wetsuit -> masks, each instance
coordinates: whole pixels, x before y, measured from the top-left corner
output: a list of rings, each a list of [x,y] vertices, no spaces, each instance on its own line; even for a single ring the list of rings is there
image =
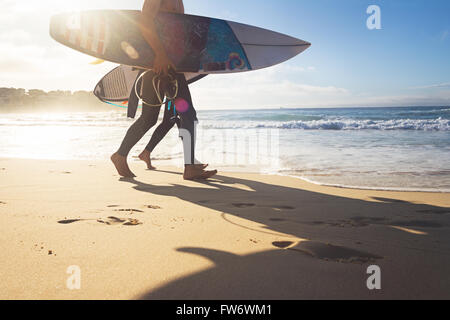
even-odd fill
[[[176,113],[174,113],[175,108],[168,101],[164,106],[165,110],[163,120],[153,134],[150,141],[145,149],[152,153],[156,147],[173,127],[176,123],[179,129],[180,127],[180,122],[178,117]],[[128,118],[135,118],[139,102],[139,99],[136,94],[136,91],[133,86],[129,99],[128,106]],[[188,85],[202,79],[208,75],[202,74],[192,78],[187,81]],[[141,90],[141,82],[136,81],[134,85],[137,86],[137,91],[140,92]],[[144,71],[143,70],[137,75],[137,80]]]
[[[160,107],[151,107],[144,102],[151,104],[159,104],[160,102],[153,86],[153,79],[155,75],[152,71],[148,71],[143,77],[142,89],[143,107],[141,116],[129,129],[124,139],[118,152],[122,156],[127,157],[130,151],[141,139],[156,123],[158,119],[160,111]],[[195,123],[198,121],[186,79],[184,75],[176,73],[176,78],[178,82],[178,91],[177,100],[181,100],[185,102],[186,108],[178,112],[180,135],[183,141],[186,165],[194,164],[195,160]],[[155,147],[175,124],[171,119],[173,116],[173,107],[170,112],[166,107],[163,124],[155,131],[156,135],[152,140],[147,147],[151,149]],[[162,87],[160,91],[160,96],[164,98],[164,91]]]
[[[164,106],[165,111],[164,112],[163,120],[154,132],[148,144],[145,149],[151,153],[153,152],[156,147],[173,127],[176,123],[179,129],[181,124],[177,114],[174,111],[174,106],[170,103],[166,103]]]

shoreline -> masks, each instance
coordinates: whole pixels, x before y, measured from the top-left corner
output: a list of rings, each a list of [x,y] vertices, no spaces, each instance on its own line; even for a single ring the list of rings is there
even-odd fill
[[[431,190],[421,189],[409,188],[381,187],[373,187],[351,186],[316,182],[310,179],[293,175],[289,175],[277,174],[277,175],[289,177],[297,178],[309,183],[320,186],[337,188],[342,189],[354,190],[377,191],[405,192],[414,193],[429,193],[446,194],[450,194],[450,190]]]
[[[220,172],[232,174],[237,174],[241,173],[246,174],[256,174],[270,176],[274,176],[287,177],[301,180],[301,181],[321,187],[326,187],[349,190],[372,191],[389,192],[422,193],[450,194],[450,190],[434,190],[410,188],[382,187],[375,187],[353,186],[344,185],[328,183],[317,182],[308,178],[294,175],[279,173],[269,173],[261,171],[247,171],[243,170],[241,171],[230,169],[218,169],[220,175]],[[12,160],[10,161],[19,160],[42,161],[65,161],[69,162],[73,161],[80,162],[99,162],[110,163],[110,159],[96,159],[92,160],[82,159],[51,159],[35,158],[37,159],[29,158],[0,158],[0,160]],[[142,162],[133,156],[130,160],[130,163],[140,163]],[[169,161],[173,159],[164,159],[152,158],[156,165],[158,161]],[[183,168],[180,166],[164,165],[161,167],[170,167],[179,169]]]

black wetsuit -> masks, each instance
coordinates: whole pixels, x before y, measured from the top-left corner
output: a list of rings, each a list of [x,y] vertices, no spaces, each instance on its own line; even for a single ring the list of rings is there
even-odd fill
[[[154,132],[148,144],[145,149],[151,153],[153,152],[156,147],[173,127],[176,123],[179,129],[181,124],[177,114],[175,108],[171,102],[169,102],[164,105],[164,110],[165,108],[163,119],[161,123]]]
[[[186,79],[184,74],[176,74],[176,78],[178,82],[178,93],[177,97],[185,100],[188,105],[188,110],[184,112],[178,112],[180,135],[183,139],[183,143],[189,143],[190,151],[189,157],[185,155],[185,165],[194,164],[195,154],[195,122],[197,122],[197,118],[195,109],[193,105],[192,100]],[[138,120],[130,127],[124,139],[118,152],[120,155],[126,157],[130,151],[141,139],[157,122],[160,111],[160,107],[153,107],[143,103],[142,113]],[[163,122],[156,130],[149,144],[146,149],[152,151],[156,146],[164,137],[176,122],[173,118],[173,107],[170,111],[166,106]],[[159,104],[160,102],[153,86],[153,79],[155,75],[151,70],[144,75],[143,80],[142,97],[144,101],[150,104]],[[163,87],[160,93],[160,97],[164,97]],[[185,141],[186,137],[191,141]],[[188,134],[181,134],[187,132]]]

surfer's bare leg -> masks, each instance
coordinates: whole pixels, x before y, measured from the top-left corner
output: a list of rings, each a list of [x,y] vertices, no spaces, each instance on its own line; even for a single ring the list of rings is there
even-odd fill
[[[131,150],[141,139],[157,122],[160,110],[160,107],[151,107],[144,102],[141,115],[129,129],[117,153],[111,157],[111,159],[115,165],[120,175],[126,177],[134,177],[134,175],[129,168],[127,162],[127,158]],[[157,96],[153,88],[152,81],[154,74],[149,71],[148,75],[144,76],[142,88],[143,99],[150,104],[157,104],[158,100]]]
[[[129,167],[127,163],[127,158],[117,153],[115,153],[115,154],[111,156],[111,160],[115,166],[120,176],[127,178],[132,178],[136,177],[132,172]]]
[[[141,116],[129,129],[124,139],[118,152],[111,157],[111,159],[115,165],[120,175],[124,177],[133,177],[135,176],[128,167],[127,160],[128,155],[131,150],[137,143],[156,123],[158,118],[159,112],[159,108],[151,107],[144,105],[143,112]]]
[[[151,154],[149,150],[145,149],[139,156],[139,159],[145,162],[148,170],[156,170],[156,167],[153,166],[151,162]]]
[[[157,170],[151,163],[151,154],[159,143],[160,143],[167,134],[173,127],[176,123],[175,119],[173,119],[176,114],[174,114],[174,107],[169,108],[168,102],[163,106],[165,110],[163,120],[161,123],[153,133],[150,141],[143,152],[139,155],[139,159],[143,161],[147,164],[147,168],[150,170]]]

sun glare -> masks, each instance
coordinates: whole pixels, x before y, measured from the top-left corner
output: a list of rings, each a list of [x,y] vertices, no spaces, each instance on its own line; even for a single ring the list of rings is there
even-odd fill
[[[49,0],[43,0],[35,3],[37,4],[34,6],[39,6],[40,10],[48,12],[52,14],[67,12],[86,10],[92,8],[92,1],[87,1],[83,0],[73,1]]]

